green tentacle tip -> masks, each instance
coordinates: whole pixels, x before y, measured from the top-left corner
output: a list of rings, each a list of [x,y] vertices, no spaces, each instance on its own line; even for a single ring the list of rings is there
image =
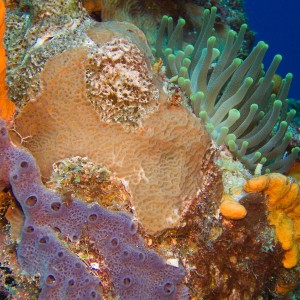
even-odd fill
[[[241,25],[240,30],[242,30],[243,28],[243,30],[247,29],[248,25],[245,23]]]
[[[209,9],[205,9],[204,11],[204,15],[206,15],[210,14],[210,10]]]
[[[280,100],[275,100],[273,106],[276,107],[274,106],[281,107],[282,105],[282,101]]]
[[[176,57],[174,54],[169,54],[168,56],[168,60],[171,61],[175,61]]]
[[[187,68],[190,66],[191,62],[192,61],[188,58],[184,58],[182,65]]]
[[[190,96],[190,100],[192,103],[195,102],[196,96],[195,94],[191,94]]]
[[[170,48],[166,48],[164,51],[164,55],[167,56],[173,53],[173,50]]]
[[[251,86],[253,82],[254,81],[252,77],[248,77],[245,79],[245,83],[247,86]]]
[[[187,68],[182,66],[183,67],[180,67],[179,73],[179,77],[186,77],[188,74],[188,69]]]
[[[199,92],[199,90],[195,95],[195,100],[199,101],[201,104],[203,100],[204,100],[205,96],[203,92]]]
[[[212,133],[214,129],[214,125],[210,123],[209,123],[205,126],[207,131],[211,134]]]
[[[260,161],[260,164],[265,164],[267,162],[267,158],[266,157],[262,157]]]
[[[202,122],[202,123],[206,124],[208,120],[209,120],[208,115],[206,111],[200,111],[199,113],[199,117]],[[211,124],[213,127],[214,130],[214,126]]]
[[[292,132],[289,131],[288,133],[287,131],[284,138],[287,140],[291,140],[293,135]]]
[[[242,61],[243,60],[239,58],[235,58],[233,61],[233,63],[236,67],[237,66],[241,65]]]
[[[296,154],[300,152],[300,147],[295,147],[292,149],[292,153],[296,153]]]
[[[265,47],[267,45],[264,41],[260,41],[257,43],[257,47]]]
[[[218,7],[214,6],[212,7],[211,8],[211,13],[216,13],[217,12],[217,8]]]
[[[235,152],[237,150],[237,146],[234,140],[228,140],[227,145],[229,149],[231,152]]]
[[[181,18],[179,18],[178,21],[177,25],[184,27],[182,26],[184,26],[186,22],[185,19]]]
[[[236,141],[236,135],[232,133],[228,133],[230,134],[227,134],[227,136],[225,140],[227,146],[228,142],[229,141]]]
[[[199,114],[199,116],[201,119],[209,117],[208,116],[208,115],[206,111],[200,111]]]
[[[228,114],[228,119],[231,120],[235,121],[239,119],[240,118],[240,114],[239,110],[235,109],[231,109]]]
[[[183,77],[179,77],[178,80],[178,84],[181,88],[182,87],[184,86],[185,78]]]
[[[187,55],[190,55],[194,50],[194,46],[190,44],[188,44],[185,48],[185,50],[184,50]]]
[[[295,109],[291,109],[288,113],[288,115],[292,115],[293,118],[296,114],[297,112]]]
[[[280,128],[286,128],[288,124],[287,123],[286,121],[281,121],[280,124]]]
[[[229,36],[233,36],[233,37],[237,35],[237,32],[233,30],[229,30],[228,35],[227,33],[228,38]]]
[[[211,36],[207,41],[207,45],[214,45],[214,44],[216,41],[216,37],[215,36]]]
[[[276,61],[280,62],[282,59],[282,55],[278,54],[276,55],[275,55],[273,60]]]

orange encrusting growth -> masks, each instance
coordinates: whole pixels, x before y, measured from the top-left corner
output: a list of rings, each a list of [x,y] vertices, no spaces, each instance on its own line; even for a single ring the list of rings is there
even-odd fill
[[[285,268],[291,268],[296,266],[300,257],[300,201],[299,184],[295,180],[278,173],[269,174],[250,179],[244,185],[244,190],[247,192],[263,192],[267,197],[267,207],[269,211],[268,219],[271,225],[275,225],[276,236],[280,243],[282,248],[285,252],[284,257],[282,262]]]
[[[224,194],[222,198],[220,207],[219,208],[222,215],[227,218],[236,220],[243,219],[246,215],[247,213],[246,208],[237,201],[231,196],[227,194]]]
[[[5,10],[6,12],[5,6],[3,0],[0,0],[0,117],[6,120],[8,120],[12,117],[15,110],[15,106],[13,102],[7,97],[8,86],[5,80],[6,76],[6,60],[4,44],[3,42],[6,25],[5,27]]]

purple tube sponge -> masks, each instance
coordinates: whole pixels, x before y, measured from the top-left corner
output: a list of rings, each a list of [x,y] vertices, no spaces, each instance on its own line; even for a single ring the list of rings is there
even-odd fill
[[[107,268],[116,296],[122,299],[188,299],[188,290],[182,283],[185,274],[182,268],[170,266],[155,252],[144,247],[144,240],[137,234],[138,228],[129,214],[121,212],[112,212],[96,204],[88,205],[73,197],[65,198],[45,188],[41,182],[39,170],[32,155],[14,146],[11,142],[4,122],[0,119],[0,187],[10,184],[14,195],[22,207],[25,216],[25,220],[18,249],[18,257],[21,267],[31,275],[40,274],[40,283],[41,291],[39,299],[102,299],[100,292],[100,280],[88,270],[87,266],[60,241],[59,236],[72,242],[77,242],[83,239],[89,243],[89,247],[102,257]]]

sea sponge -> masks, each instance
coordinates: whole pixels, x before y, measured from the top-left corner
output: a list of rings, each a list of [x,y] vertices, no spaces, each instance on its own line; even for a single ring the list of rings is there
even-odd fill
[[[100,290],[103,274],[95,273],[91,264],[92,260],[99,262],[99,268],[109,276],[109,281],[114,291],[113,296],[120,299],[188,299],[188,288],[182,284],[185,273],[183,268],[169,265],[155,251],[145,248],[145,242],[139,234],[137,225],[129,214],[122,212],[113,212],[96,203],[87,204],[72,196],[62,195],[47,189],[42,184],[40,171],[33,157],[27,151],[18,148],[10,141],[7,129],[4,124],[4,120],[0,119],[0,180],[11,186],[15,198],[21,207],[25,217],[25,221],[21,231],[21,238],[17,252],[19,264],[23,271],[33,276],[39,276],[40,292],[39,299],[89,299],[102,300],[103,289]],[[90,258],[84,264],[81,253],[85,251]],[[90,257],[88,249],[93,253]],[[84,249],[79,245],[84,243]]]
[[[6,76],[6,59],[5,50],[3,42],[6,25],[5,27],[5,10],[6,12],[5,5],[3,1],[4,0],[0,0],[0,117],[6,120],[8,120],[13,116],[15,109],[15,105],[7,96],[8,88],[7,84],[5,80]]]
[[[224,194],[222,198],[220,207],[219,208],[222,215],[227,218],[236,220],[241,219],[242,219],[247,215],[247,211],[246,208],[231,196],[227,194]]]
[[[114,122],[108,123],[103,121],[87,98],[85,68],[89,49],[82,47],[69,50],[55,57],[48,60],[41,75],[42,87],[40,96],[35,100],[30,101],[16,119],[16,130],[23,136],[30,136],[23,143],[33,154],[39,163],[43,176],[49,177],[52,163],[67,157],[79,156],[86,157],[96,163],[101,163],[117,176],[127,182],[133,197],[133,206],[138,217],[148,234],[154,234],[178,224],[183,206],[183,201],[195,198],[203,177],[202,166],[205,154],[211,145],[210,141],[199,121],[190,110],[181,105],[175,106],[169,104],[165,92],[160,91],[159,107],[141,118],[139,127],[133,130],[125,129],[119,124]]]
[[[275,227],[276,236],[280,243],[282,248],[285,252],[282,262],[285,268],[291,268],[296,266],[299,260],[300,254],[299,250],[300,242],[299,235],[300,237],[300,201],[299,184],[293,179],[278,173],[269,174],[250,179],[244,185],[245,192],[263,192],[267,197],[267,207],[269,211],[268,217],[269,223]]]

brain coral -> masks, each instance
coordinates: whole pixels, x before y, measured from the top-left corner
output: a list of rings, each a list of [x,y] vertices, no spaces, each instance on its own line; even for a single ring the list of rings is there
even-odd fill
[[[88,100],[86,89],[86,67],[89,49],[84,47],[69,50],[55,57],[48,60],[41,74],[42,86],[42,92],[38,98],[29,102],[22,112],[16,119],[16,129],[24,137],[29,136],[24,145],[30,149],[40,165],[43,176],[50,176],[52,163],[60,159],[77,155],[85,156],[97,163],[102,163],[118,176],[129,183],[129,187],[133,195],[133,205],[139,219],[147,232],[153,234],[177,224],[180,218],[183,201],[194,198],[198,191],[203,174],[202,169],[203,157],[209,146],[210,142],[198,120],[185,106],[173,106],[169,104],[164,93],[160,92],[159,107],[155,112],[149,113],[141,119],[141,125],[134,130],[129,130],[114,122],[109,124],[101,119]]]

